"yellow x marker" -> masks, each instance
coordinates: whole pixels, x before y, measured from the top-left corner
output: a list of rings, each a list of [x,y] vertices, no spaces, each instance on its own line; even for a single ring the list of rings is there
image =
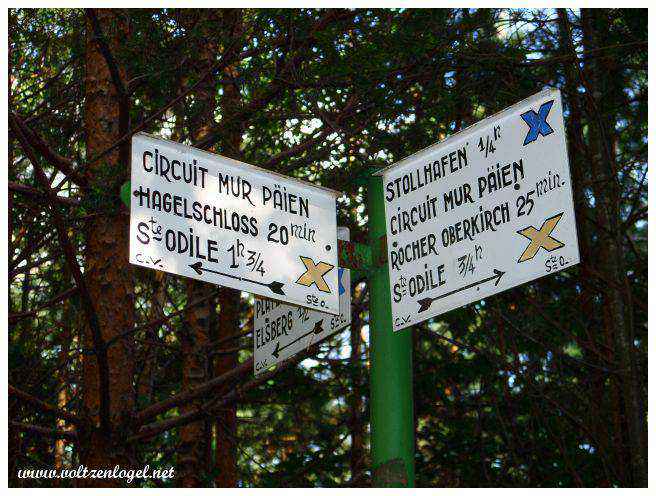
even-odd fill
[[[324,262],[319,262],[316,266],[314,262],[311,258],[300,256],[300,258],[307,270],[299,278],[296,282],[298,284],[309,287],[314,283],[320,291],[330,293],[331,291],[323,276],[335,267],[335,266]]]
[[[518,260],[519,263],[532,259],[537,253],[541,247],[550,252],[564,246],[564,244],[550,235],[564,214],[562,212],[552,217],[546,219],[539,230],[532,226],[527,227],[516,232],[525,237],[531,241]]]

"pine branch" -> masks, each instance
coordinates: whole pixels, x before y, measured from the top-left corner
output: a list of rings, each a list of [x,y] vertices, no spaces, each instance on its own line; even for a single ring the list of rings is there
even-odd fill
[[[42,192],[32,187],[27,185],[9,181],[8,184],[8,189],[11,191],[17,192],[25,195],[40,200],[44,200],[45,196]],[[80,202],[73,198],[62,197],[57,195],[56,198],[58,202],[62,205],[67,206],[79,206]]]
[[[16,136],[19,129],[29,145],[39,152],[50,165],[60,171],[69,179],[73,182],[86,189],[89,185],[88,180],[76,169],[72,160],[62,156],[55,152],[49,144],[26,124],[16,112],[9,111],[16,123],[10,127]]]
[[[148,420],[166,412],[171,409],[182,405],[202,397],[219,388],[225,384],[242,376],[252,371],[253,367],[253,361],[252,358],[228,372],[203,383],[191,389],[182,392],[167,399],[149,406],[134,415],[134,424],[138,426]]]
[[[110,415],[109,374],[107,351],[102,335],[98,318],[89,292],[76,257],[75,251],[68,236],[63,217],[60,212],[55,192],[51,188],[49,182],[30,146],[29,142],[19,125],[15,114],[9,113],[9,119],[10,127],[14,130],[24,151],[31,163],[38,181],[46,193],[59,241],[63,251],[72,276],[79,291],[82,303],[91,331],[95,354],[98,365],[100,393],[100,409],[99,407],[101,429],[107,436],[111,431]]]
[[[10,384],[8,386],[8,392],[10,397],[14,397],[24,403],[33,406],[42,412],[52,414],[71,423],[78,425],[81,423],[81,419],[73,414],[60,409],[48,403],[43,401],[28,393]]]
[[[50,307],[56,304],[66,300],[77,293],[79,288],[73,287],[55,296],[42,305],[38,308],[33,310],[12,314],[8,314],[9,326],[14,325],[23,319],[34,316],[41,311]]]
[[[10,421],[10,426],[24,432],[28,432],[36,434],[40,436],[46,436],[60,439],[77,440],[77,432],[75,431],[59,430],[20,422]]]

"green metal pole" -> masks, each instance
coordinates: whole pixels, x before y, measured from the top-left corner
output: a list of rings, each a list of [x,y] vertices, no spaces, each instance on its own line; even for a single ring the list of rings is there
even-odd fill
[[[391,294],[386,252],[381,254],[381,239],[386,233],[382,176],[370,176],[368,184],[368,205],[370,244],[373,262],[369,278],[370,304],[370,338],[371,444],[373,468],[373,486],[378,487],[414,487],[414,427],[412,377],[412,328],[393,333],[391,305]]]

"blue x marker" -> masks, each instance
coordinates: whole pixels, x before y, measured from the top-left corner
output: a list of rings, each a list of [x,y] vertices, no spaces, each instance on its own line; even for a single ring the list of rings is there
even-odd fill
[[[550,125],[545,121],[553,105],[554,99],[543,104],[542,104],[537,114],[534,110],[530,110],[520,115],[522,118],[530,128],[526,136],[523,144],[524,146],[536,140],[540,134],[546,136],[554,132]]]

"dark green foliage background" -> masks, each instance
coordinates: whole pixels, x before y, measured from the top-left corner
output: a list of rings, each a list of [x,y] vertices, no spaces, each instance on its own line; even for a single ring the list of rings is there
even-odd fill
[[[363,178],[371,168],[388,165],[544,88],[561,88],[567,109],[572,98],[589,99],[588,87],[575,80],[576,96],[565,92],[565,68],[612,59],[617,66],[606,82],[621,90],[605,106],[614,122],[624,260],[631,291],[635,353],[644,402],[647,395],[647,11],[617,9],[604,11],[609,27],[598,50],[585,53],[579,10],[567,12],[578,61],[563,49],[555,10],[421,9],[357,10],[312,31],[326,10],[243,10],[246,41],[238,50],[261,49],[235,67],[243,108],[230,116],[216,108],[213,137],[220,154],[222,133],[236,125],[244,137],[240,159],[345,192],[339,206],[339,224],[349,226],[353,240],[366,239]],[[599,424],[623,426],[623,409],[612,399],[613,375],[618,366],[604,338],[603,296],[610,282],[593,278],[584,289],[580,265],[424,323],[413,330],[417,486],[624,486],[632,482],[623,465],[627,448],[614,437],[599,439]],[[248,393],[238,406],[238,475],[243,487],[370,485],[370,464],[367,457],[353,475],[351,428],[362,428],[368,441],[367,285],[354,279],[354,330],[366,338],[359,356],[351,357],[349,329],[323,343],[318,354]],[[82,121],[84,86],[84,11],[63,9],[21,10],[9,11],[10,106],[59,153],[82,165],[86,159]],[[199,76],[194,59],[196,48],[207,41],[179,25],[179,10],[127,10],[131,34],[115,56],[128,72],[133,126],[175,98],[179,87],[192,85]],[[74,412],[81,402],[78,394],[81,317],[76,296],[68,308],[57,304],[9,324],[9,382],[52,404],[63,382],[70,388],[69,409]],[[14,192],[10,211],[9,316],[37,309],[71,286],[69,275],[46,211],[33,196]],[[156,372],[151,395],[137,397],[138,408],[166,398],[180,390],[180,348],[176,334],[185,323],[177,316],[156,332],[160,345],[151,356]],[[82,254],[84,245],[80,224],[90,216],[108,214],[119,200],[98,190],[97,201],[66,206],[71,235]],[[177,432],[172,430],[138,446],[140,459],[152,467],[176,465]],[[20,467],[53,466],[54,442],[23,432]],[[193,94],[145,129],[166,137],[182,115],[182,140],[189,142],[188,122],[195,111]],[[596,250],[595,202],[587,150],[576,148],[569,162],[583,171],[580,185],[591,213],[592,253]],[[37,187],[30,162],[9,134],[9,182]],[[135,270],[138,323],[147,322],[156,279],[153,271]],[[167,275],[168,314],[184,307],[186,300],[183,281]],[[10,419],[54,427],[52,420],[24,407],[10,405]],[[598,117],[586,106],[581,119],[585,141]],[[251,328],[251,299],[242,301],[242,330]],[[240,362],[251,356],[252,337],[240,340]],[[59,195],[79,199],[76,187],[66,183]],[[353,415],[350,404],[354,394],[363,399],[362,407]],[[286,151],[316,136],[312,145],[287,155]],[[219,52],[245,40],[221,39]],[[582,299],[592,301],[592,314],[581,314]],[[145,359],[146,341],[137,341],[137,356]],[[75,466],[78,452],[69,444],[67,458]],[[219,102],[224,88],[223,73],[216,78]],[[21,252],[35,242],[40,247],[23,259]],[[593,259],[583,261],[596,269],[608,261]],[[25,264],[35,264],[26,278]]]

